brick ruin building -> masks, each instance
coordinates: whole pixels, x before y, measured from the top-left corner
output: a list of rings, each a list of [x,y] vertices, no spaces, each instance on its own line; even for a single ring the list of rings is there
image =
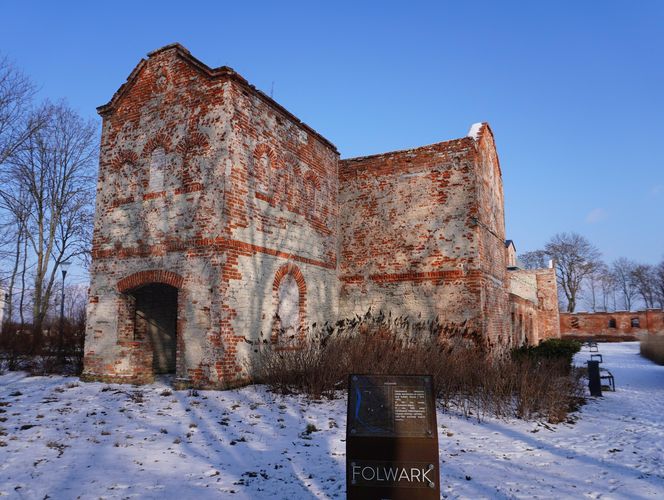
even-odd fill
[[[516,249],[512,240],[506,242],[509,287],[510,321],[513,345],[536,345],[542,340],[560,337],[560,324],[558,308],[557,284],[555,270],[551,261],[548,268],[538,269],[519,269],[516,257]]]
[[[84,379],[143,383],[153,379],[155,373],[175,372],[177,385],[219,388],[246,382],[254,360],[252,343],[264,337],[277,348],[296,349],[310,326],[378,310],[415,318],[439,318],[444,323],[462,325],[477,332],[485,346],[496,351],[559,334],[555,278],[552,269],[533,271],[508,270],[514,245],[506,247],[502,179],[493,134],[488,124],[475,125],[467,137],[413,149],[340,161],[336,147],[228,67],[211,69],[178,44],[159,49],[140,62],[108,104],[98,108],[103,122],[84,365]]]

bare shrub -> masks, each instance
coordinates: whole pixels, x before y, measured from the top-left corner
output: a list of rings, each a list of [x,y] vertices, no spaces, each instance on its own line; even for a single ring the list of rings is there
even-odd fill
[[[0,356],[6,369],[10,371],[25,369],[26,363],[29,357],[31,344],[31,336],[27,331],[20,329],[17,324],[6,323],[0,333]]]
[[[34,341],[36,337],[30,326],[11,323],[6,323],[0,333],[0,359],[9,371],[24,370],[34,375],[42,375],[54,373],[68,375],[78,375],[82,372],[85,322],[83,317],[80,321],[71,322],[65,319],[62,326],[62,336],[60,336],[60,327],[59,322],[46,325],[39,338],[39,344]]]
[[[509,369],[513,371],[511,378],[517,382],[515,388],[516,416],[525,419],[537,418],[544,416],[551,422],[555,423],[565,420],[567,414],[581,404],[584,398],[584,387],[580,370],[570,367],[570,362],[565,359],[522,359],[509,362]]]
[[[650,335],[643,337],[640,343],[640,355],[660,365],[664,365],[664,336],[659,336]]]
[[[283,349],[265,340],[257,345],[258,361],[254,382],[266,384],[281,394],[303,393],[315,398],[323,396],[333,398],[338,390],[345,388],[350,373],[433,375],[437,399],[445,409],[457,409],[467,416],[473,416],[480,420],[489,415],[503,417],[514,416],[525,419],[546,418],[553,422],[561,421],[582,398],[583,390],[579,374],[571,369],[567,359],[539,359],[532,357],[491,357],[478,340],[479,336],[465,325],[442,325],[435,321],[417,326],[400,320],[386,322],[384,314],[374,316],[369,312],[362,317],[341,321],[334,327],[325,327],[309,336],[307,341],[296,349]]]

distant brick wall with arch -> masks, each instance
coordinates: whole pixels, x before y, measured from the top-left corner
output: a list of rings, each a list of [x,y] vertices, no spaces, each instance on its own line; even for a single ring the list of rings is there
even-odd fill
[[[620,341],[625,340],[638,340],[642,335],[657,334],[664,334],[664,312],[660,309],[650,309],[639,311],[590,312],[568,313],[560,312],[560,327],[561,335],[565,338],[608,340]]]

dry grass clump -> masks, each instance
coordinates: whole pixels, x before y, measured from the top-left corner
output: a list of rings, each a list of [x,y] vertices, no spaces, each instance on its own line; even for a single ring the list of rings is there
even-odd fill
[[[303,393],[315,398],[323,396],[333,398],[338,390],[344,390],[350,373],[433,375],[438,401],[447,409],[457,409],[467,416],[473,416],[480,420],[489,415],[504,417],[514,416],[525,419],[545,418],[555,423],[563,420],[582,398],[583,388],[578,372],[571,369],[567,359],[540,359],[534,356],[506,356],[499,358],[489,356],[477,341],[479,337],[468,330],[466,325],[436,325],[423,328],[405,328],[403,323],[392,321],[388,328],[382,315],[375,316],[368,313],[362,318],[341,322],[335,327],[311,336],[309,341],[297,349],[283,350],[264,341],[257,348],[259,362],[254,382],[267,384],[280,393]]]
[[[664,336],[648,335],[641,340],[640,345],[640,355],[660,365],[664,365]]]

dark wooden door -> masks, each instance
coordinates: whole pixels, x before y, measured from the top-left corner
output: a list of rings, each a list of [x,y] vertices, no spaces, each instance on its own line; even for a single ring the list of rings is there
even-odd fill
[[[153,369],[155,374],[174,373],[176,365],[176,356],[177,304],[177,289],[168,285],[158,284],[150,284],[135,291],[137,321],[143,323],[146,339],[151,343],[153,351]]]

